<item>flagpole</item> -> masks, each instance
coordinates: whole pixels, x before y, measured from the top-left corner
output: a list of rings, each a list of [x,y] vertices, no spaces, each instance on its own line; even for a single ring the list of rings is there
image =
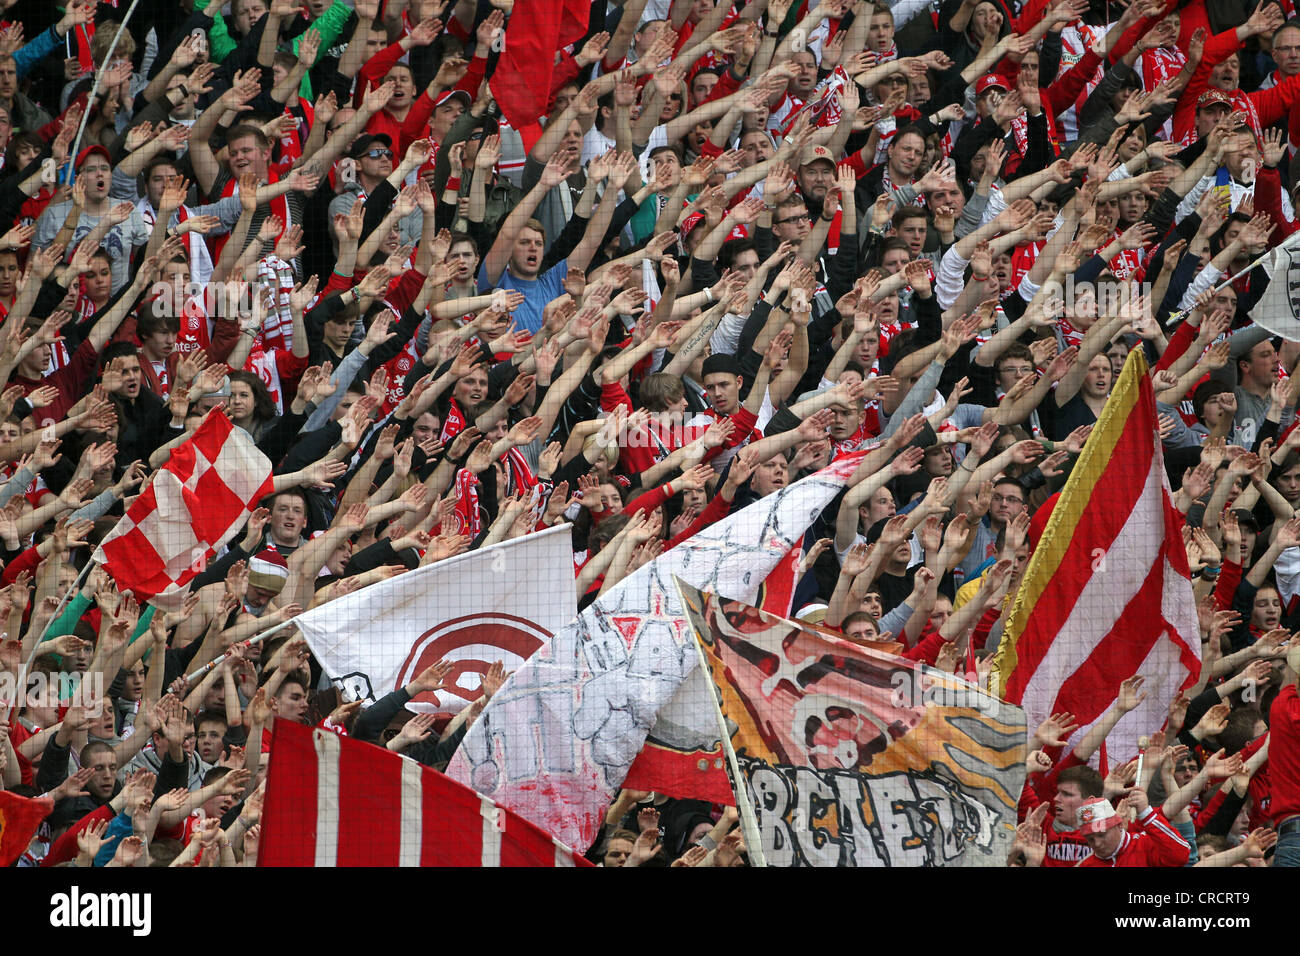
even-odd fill
[[[237,643],[241,646],[253,646],[260,643],[272,635],[294,624],[300,615],[296,615],[295,617],[275,625],[243,641]],[[201,679],[213,669],[221,664],[231,655],[229,650],[183,678],[187,687],[192,686],[194,681]]]
[[[1276,252],[1295,245],[1300,239],[1300,232],[1296,232],[1277,246],[1267,250],[1241,270],[1232,276],[1220,282],[1208,291],[1215,293],[1230,285],[1256,268]],[[1168,323],[1184,320],[1195,308],[1182,309],[1171,314]]]
[[[70,159],[72,163],[68,179],[69,184],[75,181],[76,172],[75,167],[79,148],[99,87],[102,71],[107,68],[120,39],[140,0],[132,1],[110,45],[100,68],[95,70],[91,89],[82,114],[77,134],[70,152]]]
[[[699,637],[692,626],[692,635],[699,665],[707,683],[709,699],[717,719],[720,736],[732,774],[733,792],[735,796],[751,864],[761,867],[767,866],[761,840],[746,781],[741,774],[724,716],[717,698],[717,691]],[[681,591],[680,583],[673,579],[684,607],[688,605],[685,596]]]

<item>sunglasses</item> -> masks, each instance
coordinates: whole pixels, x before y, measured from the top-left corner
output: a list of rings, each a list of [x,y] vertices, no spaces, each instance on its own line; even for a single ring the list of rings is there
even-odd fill
[[[391,159],[394,155],[392,150],[380,148],[368,150],[364,155],[369,158],[374,159],[387,158]]]

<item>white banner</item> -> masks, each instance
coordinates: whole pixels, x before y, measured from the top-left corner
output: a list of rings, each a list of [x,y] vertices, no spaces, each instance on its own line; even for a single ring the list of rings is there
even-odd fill
[[[453,662],[452,690],[439,692],[443,712],[454,712],[479,696],[479,677],[493,661],[502,660],[507,671],[516,670],[555,633],[577,616],[570,529],[564,525],[450,558],[378,583],[307,612],[296,619],[313,653],[346,699],[374,701],[410,682],[424,669],[441,659]],[[431,699],[418,695],[412,710],[434,710]]]

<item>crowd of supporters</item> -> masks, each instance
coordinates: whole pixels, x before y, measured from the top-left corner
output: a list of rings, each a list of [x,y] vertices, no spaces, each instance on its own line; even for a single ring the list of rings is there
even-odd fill
[[[72,677],[98,696],[11,694],[0,720],[3,788],[56,801],[19,865],[254,865],[272,720],[316,722],[440,768],[507,675],[494,667],[479,699],[446,724],[401,706],[447,677],[441,664],[368,709],[342,703],[293,629],[250,647],[242,642],[272,623],[424,564],[562,523],[570,525],[580,608],[699,530],[849,453],[868,453],[807,540],[793,613],[846,638],[983,680],[1053,496],[1064,485],[1131,349],[1145,351],[1160,410],[1163,450],[1193,572],[1203,645],[1199,682],[1172,702],[1141,763],[1094,766],[1108,730],[1143,694],[1140,677],[1116,682],[1114,707],[1082,736],[1068,713],[1035,728],[1012,865],[1300,865],[1300,705],[1286,656],[1300,593],[1299,347],[1250,321],[1271,277],[1261,266],[1222,284],[1300,228],[1292,199],[1300,130],[1300,25],[1292,1],[1044,0],[593,0],[583,38],[537,63],[551,83],[544,116],[507,119],[499,105],[504,47],[515,0],[141,0],[121,31],[127,4],[4,2],[0,39],[0,614],[0,671]],[[171,612],[139,604],[89,557],[171,453],[219,406],[273,463],[275,489]],[[748,858],[733,809],[623,790],[589,856],[604,865],[744,866]],[[183,678],[229,652],[200,682]]]

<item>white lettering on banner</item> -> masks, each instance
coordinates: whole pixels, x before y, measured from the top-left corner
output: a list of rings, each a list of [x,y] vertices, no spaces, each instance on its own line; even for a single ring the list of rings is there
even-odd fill
[[[991,851],[999,818],[996,812],[963,792],[958,784],[930,771],[908,771],[868,777],[848,771],[770,765],[742,757],[740,763],[752,793],[765,856],[769,866],[943,866],[974,850]]]

